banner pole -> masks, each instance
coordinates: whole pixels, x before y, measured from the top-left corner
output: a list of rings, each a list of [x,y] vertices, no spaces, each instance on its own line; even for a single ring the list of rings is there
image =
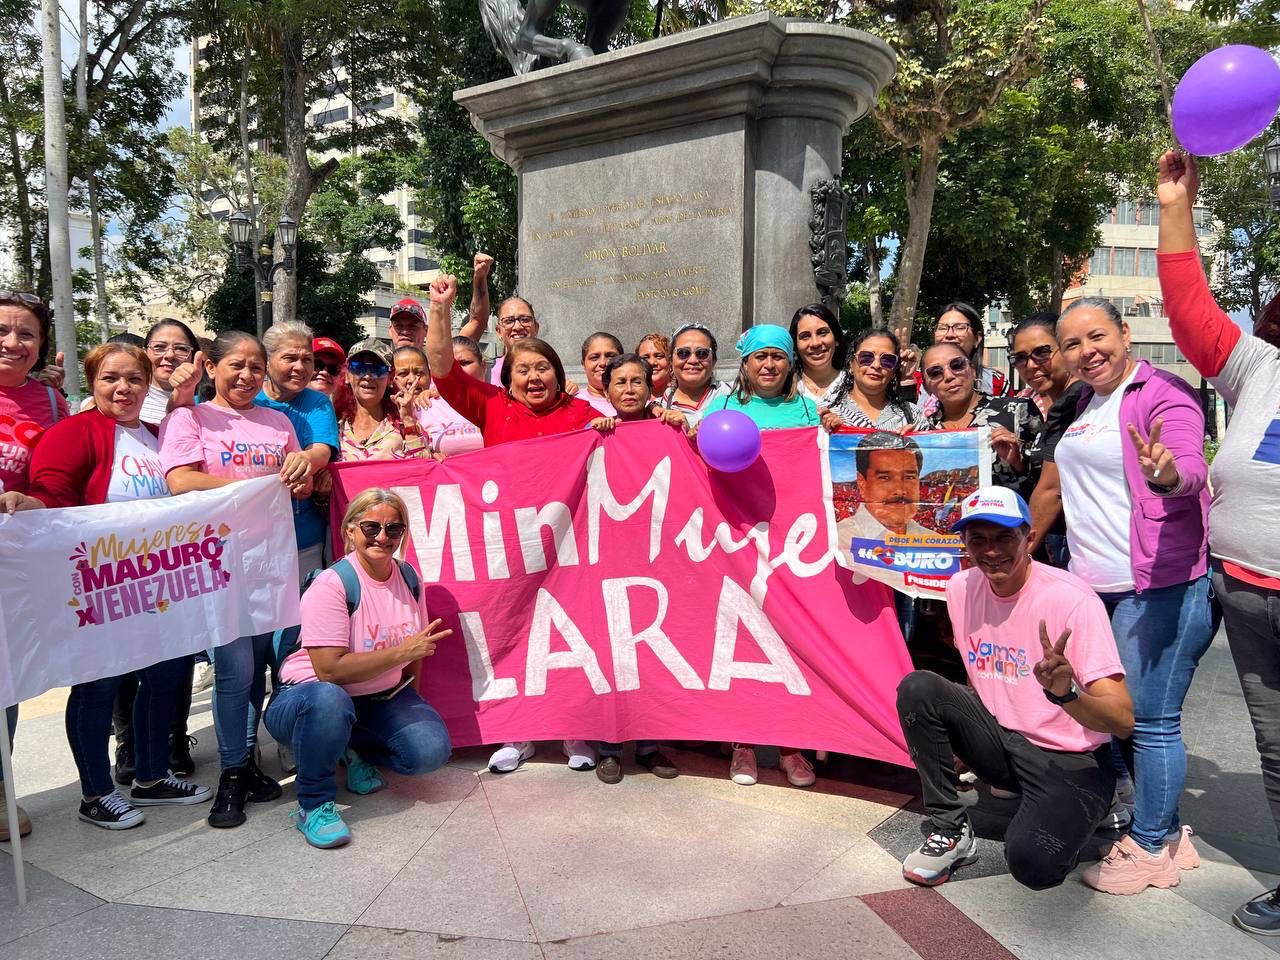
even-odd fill
[[[3,773],[3,783],[11,845],[18,906],[24,906],[27,901],[24,864],[22,854],[18,812],[13,777],[13,769],[10,748],[7,724],[0,734],[0,769]]]

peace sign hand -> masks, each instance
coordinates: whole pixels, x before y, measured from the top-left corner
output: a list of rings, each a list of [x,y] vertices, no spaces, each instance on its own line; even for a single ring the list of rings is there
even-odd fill
[[[1050,644],[1046,622],[1041,619],[1039,629],[1043,658],[1033,667],[1033,672],[1038,682],[1047,690],[1056,696],[1065,696],[1070,690],[1074,674],[1072,666],[1064,654],[1066,643],[1072,632],[1069,628],[1064,630],[1056,643]]]
[[[913,375],[919,362],[919,353],[913,347],[910,341],[912,329],[909,324],[894,328],[894,334],[898,341],[900,349],[900,362],[897,374],[900,380],[906,380]]]
[[[1149,438],[1145,441],[1134,424],[1128,424],[1128,432],[1137,451],[1140,468],[1148,482],[1163,489],[1170,490],[1178,486],[1180,478],[1172,453],[1160,441],[1163,419],[1158,417],[1152,425]]]

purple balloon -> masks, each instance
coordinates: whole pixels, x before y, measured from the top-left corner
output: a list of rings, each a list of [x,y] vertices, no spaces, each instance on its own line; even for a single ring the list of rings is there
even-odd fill
[[[697,443],[700,454],[708,465],[719,471],[729,473],[739,472],[751,466],[759,456],[762,446],[761,431],[754,421],[743,412],[732,410],[720,410],[703,417],[698,426]]]
[[[1230,45],[1211,51],[1191,66],[1180,81],[1172,100],[1172,125],[1178,140],[1192,154],[1207,156],[1227,153],[1246,145],[1268,127],[1280,106],[1280,67],[1266,50],[1246,45]]]

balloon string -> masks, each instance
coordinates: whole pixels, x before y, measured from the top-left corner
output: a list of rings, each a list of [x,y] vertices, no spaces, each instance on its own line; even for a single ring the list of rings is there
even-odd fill
[[[1175,146],[1181,150],[1182,146],[1173,128],[1172,105],[1167,76],[1162,60],[1159,47],[1152,28],[1145,0],[1136,0],[1139,9],[1147,41],[1160,84],[1162,96],[1171,133]]]

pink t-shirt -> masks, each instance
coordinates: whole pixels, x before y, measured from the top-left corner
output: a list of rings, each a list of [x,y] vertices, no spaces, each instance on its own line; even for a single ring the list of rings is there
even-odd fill
[[[1069,627],[1072,631],[1064,652],[1074,669],[1077,684],[1083,687],[1103,677],[1124,675],[1108,617],[1100,599],[1085,582],[1071,573],[1033,561],[1029,580],[1017,594],[1006,599],[995,596],[981,570],[973,567],[953,576],[946,586],[946,599],[957,646],[974,689],[1001,726],[1022,734],[1033,744],[1053,751],[1088,752],[1110,741],[1110,735],[1085,728],[1060,707],[1048,701],[1032,669],[1043,658],[1038,625],[1045,620],[1051,644]]]
[[[355,653],[370,652],[400,645],[405,638],[418,632],[429,622],[424,594],[416,601],[398,569],[386,582],[378,582],[366,573],[353,552],[346,558],[356,570],[360,585],[360,601],[354,613],[348,618],[345,592],[340,577],[331,568],[320,574],[302,596],[300,648],[287,657],[280,670],[282,683],[299,683],[317,680],[307,649],[315,647],[340,647]],[[395,667],[371,679],[343,687],[351,697],[389,691],[401,681],[404,667]]]
[[[493,385],[501,387],[502,385],[501,375],[505,361],[505,354],[497,357],[492,365],[490,370],[489,381]]]
[[[28,473],[32,449],[41,435],[56,421],[69,417],[69,407],[60,393],[29,377],[18,387],[0,386],[0,490],[26,492],[28,488]]]
[[[237,410],[209,402],[177,409],[166,417],[160,428],[160,460],[166,475],[176,467],[198,463],[208,475],[239,480],[279,473],[287,453],[299,451],[300,447],[292,425],[286,416],[278,411],[257,406],[244,410]]]
[[[416,416],[423,432],[433,449],[447,456],[451,456],[480,449],[484,446],[483,435],[478,427],[466,419],[441,397],[434,397],[428,406],[416,409]]]
[[[613,417],[617,415],[616,407],[605,397],[593,394],[589,389],[585,389],[579,392],[578,397],[590,404],[603,416]]]

